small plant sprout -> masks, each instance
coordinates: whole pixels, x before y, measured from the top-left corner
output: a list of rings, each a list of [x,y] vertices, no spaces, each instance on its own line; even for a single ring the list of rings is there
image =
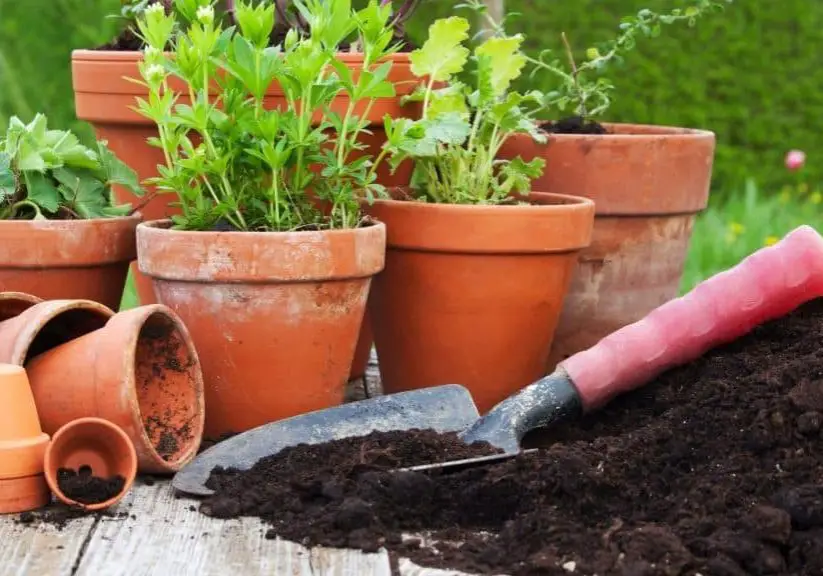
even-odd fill
[[[648,9],[642,9],[636,15],[623,18],[619,26],[619,34],[615,39],[598,47],[590,47],[585,50],[585,60],[579,63],[575,58],[573,48],[565,32],[560,33],[566,54],[561,58],[548,49],[542,51],[537,58],[526,56],[528,62],[533,66],[530,76],[546,71],[556,77],[560,84],[555,89],[546,93],[544,104],[545,108],[556,108],[562,112],[570,112],[585,119],[601,115],[609,108],[614,87],[611,81],[599,75],[612,63],[620,61],[625,54],[634,49],[638,36],[655,37],[660,34],[662,26],[684,21],[690,26],[694,26],[698,18],[722,8],[734,0],[693,0],[690,6],[683,8],[676,8],[667,13],[658,13]],[[505,37],[504,22],[496,22],[489,14],[483,0],[466,0],[459,7],[472,9],[480,15],[493,35]]]
[[[182,214],[173,218],[176,229],[207,230],[222,227],[244,231],[281,231],[356,227],[362,221],[358,197],[380,193],[371,156],[360,153],[365,147],[358,139],[368,128],[367,114],[377,98],[394,97],[394,87],[387,79],[392,63],[386,58],[398,49],[392,42],[391,7],[372,0],[361,10],[353,11],[350,0],[294,0],[309,30],[306,35],[292,28],[280,45],[268,46],[277,18],[277,5],[237,1],[231,6],[237,26],[224,28],[208,0],[176,0],[171,14],[158,4],[149,6],[138,20],[139,33],[146,43],[139,82],[149,87],[148,100],[139,99],[136,110],[156,123],[160,134],[150,142],[163,150],[165,161],[153,183],[162,191],[177,193]],[[362,66],[353,71],[337,57],[339,45],[354,36],[364,55]],[[282,88],[287,106],[271,111],[263,104],[267,90],[274,82]],[[331,110],[332,101],[340,94],[348,95],[348,105],[341,114]],[[172,52],[165,55],[163,47],[171,44]]]
[[[105,142],[97,142],[95,150],[82,145],[74,134],[68,131],[47,129],[47,117],[38,113],[28,125],[15,116],[11,118],[5,135],[0,141],[0,219],[85,219],[114,217],[130,214],[131,205],[113,205],[111,185],[121,185],[137,196],[143,195],[136,173],[117,158],[107,147]]]
[[[468,40],[469,22],[464,18],[454,16],[434,22],[429,29],[429,37],[423,46],[410,54],[412,72],[424,81],[408,99],[422,103],[423,112],[421,120],[385,118],[388,139],[383,151],[394,168],[408,157],[415,161],[414,188],[419,199],[441,203],[468,204],[499,204],[513,201],[513,193],[528,193],[531,179],[541,175],[544,164],[542,159],[525,162],[519,158],[509,161],[495,158],[503,144],[512,134],[525,133],[540,141],[546,140],[525,109],[529,105],[539,105],[543,96],[537,92],[522,94],[510,90],[511,83],[519,77],[528,58],[520,51],[523,36],[496,36],[486,40],[471,52],[463,43]],[[471,86],[457,79],[471,59],[476,66],[476,81]]]

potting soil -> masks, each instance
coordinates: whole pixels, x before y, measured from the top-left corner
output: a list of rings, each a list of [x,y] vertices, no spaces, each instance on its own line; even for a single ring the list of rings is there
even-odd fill
[[[82,504],[95,504],[104,502],[118,495],[123,489],[125,485],[125,479],[119,475],[108,478],[103,478],[93,475],[92,470],[89,466],[81,466],[77,470],[66,468],[59,468],[57,475],[58,486],[65,496]]]
[[[548,448],[501,463],[451,473],[391,472],[389,468],[469,453],[451,437],[441,439],[429,432],[379,434],[316,446],[300,446],[263,460],[246,473],[215,469],[208,483],[217,493],[202,504],[201,511],[218,517],[259,516],[271,525],[270,534],[310,545],[359,548],[369,552],[384,547],[421,565],[459,569],[477,574],[666,576],[823,575],[823,300],[818,300],[684,367],[671,370],[646,387],[615,400],[601,412],[533,437]],[[424,533],[425,539],[403,539],[405,533]]]

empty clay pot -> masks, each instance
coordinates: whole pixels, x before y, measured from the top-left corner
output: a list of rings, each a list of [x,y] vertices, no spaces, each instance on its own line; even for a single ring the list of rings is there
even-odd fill
[[[78,506],[90,511],[105,509],[117,503],[128,493],[132,486],[137,473],[137,455],[130,439],[124,431],[114,424],[104,419],[90,417],[75,420],[64,425],[53,435],[52,442],[45,451],[44,464],[45,476],[48,486],[60,501],[71,506]],[[61,487],[59,478],[61,469],[70,469],[86,476],[92,476],[106,480],[120,476],[124,482],[118,491],[109,489],[113,494],[103,501],[90,503],[83,498],[66,493]],[[96,492],[107,493],[98,487]]]
[[[50,438],[42,431],[26,372],[21,366],[0,363],[0,513],[14,513],[35,509],[46,505],[49,501],[49,493],[43,473],[43,458]]]
[[[86,220],[0,221],[0,291],[20,291],[46,299],[86,299],[101,303],[112,309],[118,308],[122,298],[130,261],[135,258],[135,229],[141,218],[140,214],[124,217]]]
[[[174,473],[195,457],[202,438],[205,414],[202,376],[199,359],[187,329],[177,315],[164,305],[149,305],[116,314],[102,327],[51,349],[30,361],[27,368],[44,430],[54,433],[57,429],[78,418],[91,417],[103,418],[121,427],[135,445],[141,473]]]
[[[190,330],[202,362],[206,399],[206,438],[217,439],[229,432],[238,433],[269,422],[342,403],[362,321],[372,276],[384,267],[386,226],[379,223],[352,229],[288,232],[208,232],[171,230],[169,221],[145,222],[138,227],[138,260],[141,270],[152,278],[159,299],[178,313]]]
[[[548,143],[541,145],[528,136],[516,135],[506,141],[500,152],[500,157],[545,158],[546,166],[542,176],[533,182],[533,189],[545,192],[576,195],[592,199],[597,206],[592,243],[580,253],[579,260],[557,329],[549,361],[550,370],[563,359],[592,346],[605,336],[644,317],[654,309],[678,295],[695,217],[707,206],[715,147],[715,135],[710,131],[662,126],[623,124],[604,124],[608,134],[550,134]]]
[[[11,318],[0,321],[0,362],[24,366],[33,357],[66,342],[103,327],[114,312],[102,304],[85,300],[53,300],[30,304],[18,295],[4,300],[0,295],[0,310],[16,310],[20,312]]]
[[[18,292],[0,292],[0,322],[10,319],[18,315],[25,310],[42,301],[42,299],[29,294]]]
[[[532,205],[457,205],[388,200],[378,200],[365,210],[387,226],[387,249],[385,270],[374,278],[369,305],[384,391],[389,393],[454,383],[468,387],[481,414],[514,392],[545,375],[549,348],[580,250],[589,244],[594,216],[594,202],[571,196],[541,194],[528,198]]]

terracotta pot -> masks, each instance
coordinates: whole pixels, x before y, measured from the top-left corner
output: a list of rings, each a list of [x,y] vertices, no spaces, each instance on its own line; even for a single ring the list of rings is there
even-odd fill
[[[459,382],[470,390],[479,410],[483,413],[507,396],[544,375],[552,337],[580,249],[589,244],[595,208],[590,200],[570,196],[541,195],[531,198],[532,205],[489,206],[445,205],[398,201],[377,201],[366,211],[387,225],[387,251],[385,271],[375,278],[369,304],[384,391],[388,393]]]
[[[202,362],[206,399],[205,437],[215,439],[228,432],[240,432],[276,420],[342,403],[372,276],[383,268],[385,252],[385,225],[379,223],[357,229],[279,233],[228,232],[188,232],[169,230],[169,221],[142,223],[138,228],[138,261],[141,271],[152,278],[159,300],[177,312],[188,326]]]
[[[19,292],[0,292],[0,322],[13,318],[32,306],[42,301],[39,297]]]
[[[148,98],[147,88],[129,81],[125,77],[140,78],[137,63],[142,57],[142,52],[86,50],[75,50],[72,54],[72,76],[77,118],[92,123],[99,139],[107,140],[112,151],[137,172],[141,180],[157,175],[156,165],[164,163],[162,151],[147,144],[146,139],[157,135],[156,127],[152,122],[132,110],[136,97]],[[417,83],[416,78],[411,72],[408,52],[392,55],[393,66],[388,79],[395,83],[396,97],[376,100],[369,113],[371,135],[364,134],[361,141],[368,147],[365,152],[376,156],[386,139],[382,120],[387,113],[393,117],[420,117],[420,104],[399,105],[400,97],[412,92]],[[141,210],[147,221],[166,218],[179,212],[168,204],[176,201],[176,196],[165,194],[157,197]],[[407,185],[411,175],[412,163],[407,163],[391,176],[387,163],[377,171],[377,181],[387,187]],[[151,283],[135,266],[132,270],[141,302],[145,304],[156,302]],[[264,101],[267,108],[285,108],[286,102],[279,84],[272,84]],[[362,65],[363,54],[340,54],[341,60],[356,70]],[[342,115],[349,103],[348,96],[342,95],[332,103],[332,109]],[[135,198],[119,187],[115,187],[115,194],[120,201],[137,202]],[[171,82],[171,87],[176,90],[184,89],[183,83]],[[365,111],[359,106],[355,112],[361,114]]]
[[[34,357],[65,343],[103,327],[114,312],[101,304],[85,300],[51,300],[35,304],[20,312],[17,316],[0,322],[0,362],[23,366]]]
[[[45,453],[44,463],[45,475],[49,487],[58,499],[65,504],[91,511],[101,510],[112,506],[120,501],[130,490],[136,477],[138,459],[133,445],[128,435],[116,425],[106,420],[98,418],[82,418],[68,423],[60,428],[54,435],[51,443]],[[116,496],[99,503],[87,504],[75,500],[64,493],[59,486],[58,473],[61,468],[86,471],[94,476],[107,479],[120,475],[125,481],[123,488]]]
[[[115,310],[120,306],[130,261],[135,258],[135,229],[142,216],[135,216],[107,219],[60,221],[0,221],[0,291],[15,291],[28,293],[44,299],[83,299],[95,301]]]
[[[26,364],[44,430],[51,433],[77,418],[96,417],[106,419],[123,429],[136,447],[141,472],[159,474],[175,472],[194,458],[202,438],[204,419],[203,381],[198,356],[187,330],[177,315],[163,305],[150,305],[121,312],[110,319],[105,326],[53,348]],[[65,384],[66,373],[72,374],[73,384],[68,391]]]
[[[715,136],[712,132],[671,127],[605,123],[610,135],[551,135],[548,144],[539,145],[528,137],[514,137],[505,144],[499,156],[509,158],[519,155],[528,161],[537,155],[546,159],[546,168],[542,177],[534,181],[533,189],[547,192],[580,195],[594,200],[597,212],[591,245],[582,251],[555,336],[549,362],[550,370],[562,359],[592,346],[605,336],[644,317],[655,308],[678,295],[694,219],[707,206],[715,146]]]
[[[50,438],[41,429],[35,404],[25,370],[21,366],[0,363],[0,513],[13,513],[36,509],[49,503],[49,493],[43,473],[43,458]]]

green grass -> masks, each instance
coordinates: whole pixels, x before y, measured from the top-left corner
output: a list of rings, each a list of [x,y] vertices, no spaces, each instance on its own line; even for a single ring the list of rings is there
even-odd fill
[[[724,195],[722,202],[713,205],[699,217],[695,225],[681,287],[681,292],[686,292],[703,279],[733,266],[748,255],[767,244],[772,243],[800,225],[808,224],[820,231],[823,214],[823,195],[817,190],[810,191],[803,185],[785,189],[778,194],[767,194],[757,188],[753,182],[749,182],[744,189]]]

